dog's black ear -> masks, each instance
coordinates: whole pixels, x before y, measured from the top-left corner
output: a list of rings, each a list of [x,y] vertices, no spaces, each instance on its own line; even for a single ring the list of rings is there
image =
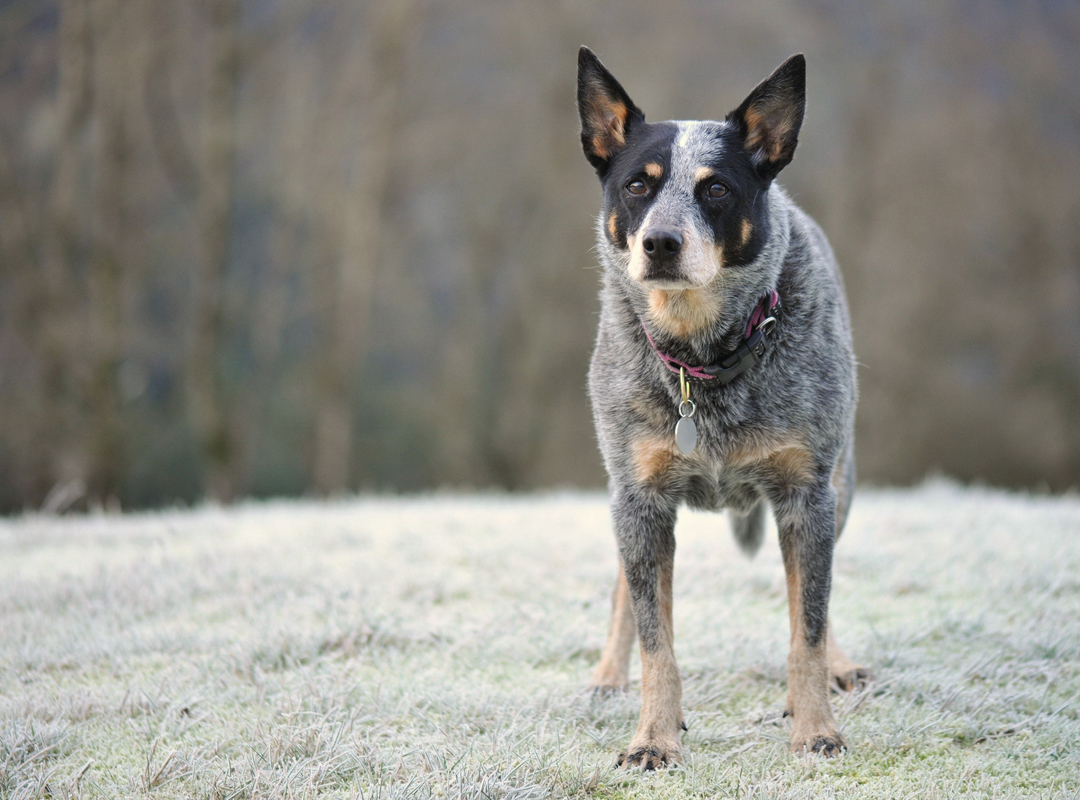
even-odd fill
[[[738,125],[746,148],[758,170],[768,180],[772,180],[793,158],[805,110],[805,58],[801,53],[789,58],[768,78],[756,87],[738,108],[726,118]]]
[[[623,88],[588,47],[581,46],[578,56],[577,102],[581,122],[581,141],[586,156],[601,178],[606,174],[613,156],[624,147],[633,126],[644,122],[644,115],[633,103]]]

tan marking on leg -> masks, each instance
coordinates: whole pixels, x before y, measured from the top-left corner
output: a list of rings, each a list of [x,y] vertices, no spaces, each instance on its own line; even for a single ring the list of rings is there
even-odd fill
[[[678,338],[686,338],[715,324],[722,308],[720,296],[704,289],[666,290],[656,289],[649,292],[649,318],[657,330]]]
[[[612,597],[612,608],[609,631],[599,662],[591,678],[590,687],[599,690],[617,690],[626,688],[628,684],[628,670],[630,653],[636,634],[636,623],[634,618],[624,571],[620,561],[619,575]]]
[[[803,484],[809,482],[813,477],[814,460],[813,455],[807,447],[800,445],[792,445],[778,450],[771,455],[767,462],[778,478],[787,483]]]
[[[715,174],[711,168],[702,166],[698,168],[695,172],[694,178],[695,184],[700,183]]]
[[[872,672],[867,668],[852,661],[841,648],[834,636],[830,619],[827,630],[826,649],[830,675],[832,686],[842,691],[852,691],[863,687],[873,680]]]
[[[757,432],[745,435],[737,441],[734,447],[730,448],[726,454],[725,462],[733,466],[744,467],[756,466],[767,460],[781,445],[784,439],[774,432]]]
[[[784,554],[787,585],[790,629],[790,648],[788,660],[788,693],[786,711],[793,721],[790,749],[795,753],[817,752],[826,756],[838,755],[845,744],[832,712],[829,700],[829,675],[825,641],[821,641],[813,648],[806,642],[800,573],[795,554],[788,549]]]
[[[642,670],[642,705],[637,730],[626,751],[619,759],[619,765],[628,767],[637,766],[649,769],[680,762],[681,758],[680,738],[683,722],[681,703],[681,679],[674,653],[672,594],[673,562],[660,565],[657,584],[659,620],[659,646],[652,652],[641,646]]]
[[[607,229],[612,239],[617,239],[617,213],[613,210],[608,219]]]
[[[813,477],[815,463],[813,453],[804,443],[789,435],[766,432],[744,438],[727,456],[726,462],[732,465],[745,468],[758,467],[766,469],[777,479],[787,483],[802,484],[810,481]]]
[[[631,443],[631,455],[635,478],[643,484],[658,484],[664,481],[677,458],[673,449],[674,441],[673,436],[669,439],[652,436],[647,436],[636,440]]]
[[[748,219],[744,219],[741,226],[741,243],[744,247],[747,245],[752,234],[753,228],[752,224]]]
[[[663,166],[658,163],[650,162],[643,167],[646,174],[655,179],[659,179],[663,173]]]

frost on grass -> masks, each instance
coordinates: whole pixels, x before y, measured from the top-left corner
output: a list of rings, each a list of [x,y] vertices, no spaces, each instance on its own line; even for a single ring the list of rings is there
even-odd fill
[[[597,702],[583,690],[605,632],[616,563],[604,497],[592,495],[357,500],[330,504],[283,503],[123,517],[61,518],[29,516],[0,523],[0,797],[399,798],[685,797],[830,798],[1075,797],[1080,788],[1080,542],[1080,499],[1015,496],[939,483],[912,491],[862,491],[837,553],[832,609],[836,633],[852,656],[876,670],[877,684],[833,700],[852,751],[831,762],[789,756],[783,709],[787,637],[784,584],[775,534],[753,563],[739,555],[720,516],[686,512],[679,521],[676,573],[676,647],[684,677],[687,763],[660,775],[623,774],[611,768],[637,721],[638,688]]]
[[[36,722],[32,719],[13,719],[9,718],[0,723],[0,795],[13,798],[39,796],[46,786],[48,776],[53,772],[53,764],[60,756],[65,737],[63,730],[49,723]]]

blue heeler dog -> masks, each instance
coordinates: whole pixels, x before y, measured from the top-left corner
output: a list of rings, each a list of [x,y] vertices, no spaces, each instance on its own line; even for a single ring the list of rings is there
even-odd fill
[[[829,244],[818,226],[787,197],[774,178],[792,160],[805,109],[805,58],[793,55],[722,121],[669,121],[650,124],[598,58],[584,46],[579,53],[578,100],[584,152],[602,180],[603,207],[597,226],[603,270],[601,321],[588,379],[599,443],[610,479],[611,504],[621,563],[609,635],[591,684],[599,691],[625,687],[630,653],[636,633],[642,658],[642,707],[637,731],[617,764],[650,769],[681,760],[681,680],[673,651],[672,587],[676,513],[681,505],[729,512],[735,536],[743,550],[753,555],[763,539],[767,503],[775,515],[786,573],[791,634],[786,715],[792,719],[791,750],[833,756],[846,747],[830,707],[830,686],[847,690],[867,682],[870,674],[843,654],[832,635],[827,617],[833,550],[849,509],[854,482],[853,427],[856,399],[856,370],[842,281]]]

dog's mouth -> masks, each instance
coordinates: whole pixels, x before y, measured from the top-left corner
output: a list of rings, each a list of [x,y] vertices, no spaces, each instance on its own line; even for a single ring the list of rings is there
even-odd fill
[[[691,289],[701,288],[701,284],[680,275],[659,275],[655,276],[646,276],[638,281],[645,289],[650,290],[679,291]]]
[[[662,262],[644,260],[643,267],[635,276],[632,272],[632,277],[648,290],[661,290],[676,291],[701,288],[708,282],[700,279],[704,276],[693,274],[691,269],[692,265],[685,263],[683,258]]]

